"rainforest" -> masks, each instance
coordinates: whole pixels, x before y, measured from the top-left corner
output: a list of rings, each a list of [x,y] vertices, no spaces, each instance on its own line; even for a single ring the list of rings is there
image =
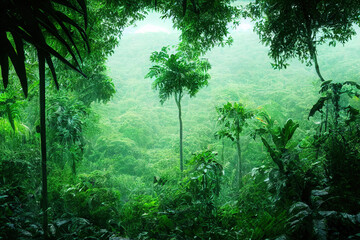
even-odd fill
[[[1,0],[0,8],[0,239],[9,240],[46,239],[75,240],[187,239],[254,240],[325,240],[360,239],[360,35],[360,2],[356,0],[45,0]]]

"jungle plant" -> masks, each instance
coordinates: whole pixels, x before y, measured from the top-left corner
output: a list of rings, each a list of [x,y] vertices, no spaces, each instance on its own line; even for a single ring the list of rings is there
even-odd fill
[[[10,59],[20,81],[24,95],[27,97],[28,93],[28,80],[26,75],[25,58],[25,52],[28,45],[24,44],[25,42],[34,47],[37,53],[39,66],[39,76],[40,82],[39,86],[40,120],[41,152],[42,158],[43,202],[42,206],[44,219],[43,226],[45,239],[48,235],[47,212],[48,208],[47,191],[46,125],[45,124],[45,63],[47,62],[57,88],[58,86],[55,69],[51,56],[52,56],[78,72],[83,73],[78,69],[79,64],[77,60],[76,53],[81,59],[77,46],[74,41],[74,35],[70,32],[78,32],[85,43],[88,43],[85,30],[74,20],[64,14],[64,9],[78,13],[84,17],[85,29],[87,24],[87,11],[85,1],[81,0],[77,1],[78,5],[66,0],[56,4],[64,8],[63,11],[58,11],[53,1],[49,0],[40,3],[35,1],[12,1],[6,0],[1,3],[1,14],[4,24],[0,31],[0,42],[2,46],[0,53],[0,63],[3,83],[5,88],[7,88],[9,77],[9,59]],[[55,41],[70,54],[74,62],[69,62],[64,55],[61,54],[59,49],[54,49],[49,42],[50,38],[56,39]]]
[[[132,197],[123,207],[121,211],[122,222],[121,223],[126,233],[130,237],[137,237],[143,235],[147,235],[147,233],[152,234],[156,234],[156,229],[158,228],[156,216],[158,215],[159,209],[159,204],[158,199],[148,195],[138,195]]]
[[[252,118],[254,114],[241,103],[236,102],[232,103],[228,102],[223,106],[217,108],[218,118],[218,124],[222,127],[216,134],[217,137],[222,138],[227,137],[232,141],[236,143],[237,149],[238,161],[236,167],[236,173],[237,183],[239,187],[242,187],[242,179],[243,175],[242,170],[242,158],[241,151],[240,134],[242,133],[243,129],[246,125],[246,120]]]
[[[48,115],[49,131],[48,129],[49,136],[53,143],[50,152],[52,153],[54,162],[57,161],[59,166],[63,169],[67,160],[72,160],[72,170],[75,175],[76,173],[76,160],[82,159],[81,158],[84,146],[83,131],[85,117],[88,113],[88,110],[81,102],[77,101],[73,98],[59,95],[49,99]]]
[[[207,205],[212,204],[214,197],[219,196],[220,190],[221,177],[223,174],[223,169],[222,165],[215,161],[215,153],[209,150],[205,150],[205,151],[195,154],[188,164],[191,168],[189,172],[189,176],[184,179],[185,184],[185,188],[191,193],[195,201],[199,201],[203,204]]]
[[[351,98],[355,97],[360,98],[360,85],[355,82],[349,81],[342,83],[335,83],[330,80],[321,84],[321,88],[319,92],[323,96],[319,98],[317,102],[310,111],[308,118],[312,117],[316,112],[320,112],[323,119],[324,112],[324,108],[326,108],[325,117],[322,124],[326,125],[325,126],[324,132],[329,131],[328,126],[330,121],[331,126],[331,131],[335,131],[338,132],[339,122],[348,123],[354,121],[359,113],[359,110],[355,109],[348,103]],[[333,109],[328,109],[330,103]],[[331,119],[329,119],[329,113],[332,114]],[[323,131],[320,129],[320,133]]]
[[[222,165],[216,161],[216,154],[210,150],[205,150],[195,154],[189,162],[188,161],[189,168],[185,173],[186,177],[181,181],[179,190],[173,193],[173,203],[168,203],[168,206],[161,206],[166,209],[172,220],[175,224],[176,228],[172,230],[173,234],[186,238],[190,238],[199,237],[203,239],[216,239],[224,233],[218,227],[218,220],[217,207],[215,204],[216,200],[219,196],[221,188],[221,182],[223,174],[224,174]]]
[[[320,93],[323,95],[312,108],[309,114],[309,118],[313,116],[316,112],[320,112],[322,120],[319,131],[315,139],[316,140],[317,156],[321,148],[325,153],[325,171],[336,195],[346,195],[348,204],[342,204],[338,203],[340,207],[346,209],[337,209],[344,211],[354,211],[360,207],[356,202],[358,201],[356,197],[357,193],[356,182],[360,181],[357,173],[360,169],[359,158],[359,144],[358,135],[360,131],[359,126],[359,109],[352,106],[351,102],[356,101],[359,97],[360,85],[354,82],[349,81],[342,83],[334,83],[331,81],[326,81],[321,86]],[[323,125],[325,126],[323,131]]]
[[[84,218],[96,225],[111,230],[116,224],[110,219],[114,219],[118,214],[119,208],[120,194],[117,190],[110,188],[107,183],[109,176],[104,175],[101,171],[95,171],[89,174],[84,174],[80,175],[77,183],[63,187],[63,190],[61,194],[61,198],[65,212],[71,216]]]
[[[29,139],[30,133],[29,127],[25,125],[22,121],[21,114],[25,101],[16,98],[17,94],[15,90],[9,88],[3,92],[0,91],[0,151],[4,151],[6,149],[11,149],[16,146],[22,143]]]
[[[218,45],[222,46],[232,44],[232,39],[229,35],[229,29],[227,26],[230,24],[237,24],[240,13],[237,7],[232,4],[233,0],[216,1],[218,0],[185,0],[177,2],[173,2],[157,0],[158,5],[161,13],[163,13],[163,18],[172,18],[174,28],[186,30],[181,32],[180,39],[183,42],[187,42],[192,48],[204,53],[214,47]]]
[[[289,118],[283,127],[278,126],[275,121],[266,114],[263,113],[258,115],[263,117],[262,118],[258,117],[262,126],[255,131],[255,135],[259,134],[261,139],[273,162],[276,164],[277,168],[270,168],[268,172],[268,178],[266,181],[268,185],[268,189],[272,196],[273,202],[277,204],[290,204],[294,201],[300,200],[303,196],[303,190],[305,189],[306,179],[306,172],[299,158],[299,154],[290,142],[290,141],[299,125]]]
[[[19,141],[17,151],[0,150],[0,223],[0,239],[19,239],[42,238],[41,219],[39,219],[39,215],[40,207],[37,203],[40,199],[41,192],[39,190],[39,184],[41,184],[41,168],[39,164],[40,160],[39,150],[33,148],[33,145],[29,144],[25,144],[21,141]],[[10,126],[8,127],[12,130]]]
[[[3,91],[5,92],[0,92],[0,117],[4,118],[3,116],[7,115],[7,118],[10,124],[14,131],[16,130],[15,125],[15,118],[18,116],[19,112],[18,108],[20,104],[20,102],[16,101],[16,97],[14,93],[14,91]]]
[[[215,205],[215,201],[219,195],[220,189],[221,179],[223,175],[223,168],[216,160],[216,153],[209,150],[205,150],[194,155],[192,159],[188,162],[189,169],[184,172],[185,177],[179,182],[167,181],[166,178],[155,178],[154,183],[156,187],[156,198],[151,196],[143,195],[137,196],[125,204],[122,213],[123,225],[128,235],[133,237],[137,236],[141,239],[151,238],[162,239],[169,239],[169,237],[184,239],[198,237],[205,239],[213,238],[222,234],[218,228],[217,223],[217,208]]]
[[[262,127],[256,130],[256,133],[260,135],[262,141],[268,152],[269,152],[272,159],[277,166],[280,171],[283,172],[286,170],[285,167],[284,162],[281,160],[282,156],[288,152],[290,146],[288,145],[296,130],[299,126],[299,124],[295,123],[292,119],[288,119],[284,126],[284,127],[277,126],[275,122],[271,117],[264,113],[260,114],[264,119],[258,118],[261,121]],[[270,138],[273,143],[273,146],[271,146],[264,136],[263,134],[269,134]]]
[[[202,87],[207,86],[210,76],[207,72],[211,67],[208,61],[199,58],[193,53],[185,51],[180,48],[176,49],[168,47],[163,47],[160,52],[153,52],[149,60],[156,65],[151,66],[149,73],[145,76],[148,78],[154,78],[153,88],[159,91],[160,104],[162,104],[173,95],[177,106],[179,114],[180,136],[180,170],[183,171],[183,129],[182,116],[181,101],[186,93],[193,98]]]
[[[311,200],[310,204],[302,202],[294,202],[289,209],[289,217],[286,226],[287,230],[286,233],[287,239],[293,239],[297,240],[306,239],[356,239],[359,235],[358,230],[360,226],[360,221],[356,221],[356,214],[350,214],[328,208],[332,205],[327,204],[335,197],[328,194],[330,193],[325,189],[321,190],[313,190],[311,194]]]

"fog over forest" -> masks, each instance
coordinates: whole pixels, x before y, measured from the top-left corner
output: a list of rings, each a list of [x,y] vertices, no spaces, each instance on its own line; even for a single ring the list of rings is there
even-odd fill
[[[155,1],[64,1],[46,0],[43,5],[5,0],[0,6],[4,25],[0,22],[0,164],[0,239],[106,239],[110,240],[161,239],[319,240],[360,239],[360,84],[360,3],[351,0],[281,1],[260,0],[252,1],[213,0]]]

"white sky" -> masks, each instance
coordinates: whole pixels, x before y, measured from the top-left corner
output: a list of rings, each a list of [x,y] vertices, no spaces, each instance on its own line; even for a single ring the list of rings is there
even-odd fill
[[[166,26],[157,25],[153,24],[148,24],[137,27],[136,27],[130,31],[136,34],[149,33],[163,33],[170,34],[175,32],[175,30]],[[232,31],[238,32],[245,31],[251,31],[253,27],[253,26],[251,23],[243,22],[233,30],[229,30]]]
[[[171,33],[172,29],[169,29],[163,26],[156,25],[150,24],[146,24],[146,25],[136,28],[135,29],[134,33],[140,33],[157,32],[161,32],[169,34]]]
[[[161,14],[157,13],[150,13],[144,21],[137,22],[136,25],[125,29],[124,33],[132,33],[137,34],[152,33],[177,34],[181,34],[180,33],[179,31],[172,28],[172,22],[168,19],[164,20],[160,19]],[[235,28],[237,29],[230,29],[230,32],[237,32],[252,31],[253,25],[249,20],[242,20],[240,25]]]

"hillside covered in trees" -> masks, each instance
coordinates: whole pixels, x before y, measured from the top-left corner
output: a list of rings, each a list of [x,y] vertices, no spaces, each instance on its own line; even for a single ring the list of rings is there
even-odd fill
[[[360,239],[360,35],[360,2],[352,0],[257,0],[251,1],[217,0],[184,0],[176,1],[154,0],[124,1],[102,0],[43,0],[3,0],[0,4],[0,239],[218,239],[322,240]]]

